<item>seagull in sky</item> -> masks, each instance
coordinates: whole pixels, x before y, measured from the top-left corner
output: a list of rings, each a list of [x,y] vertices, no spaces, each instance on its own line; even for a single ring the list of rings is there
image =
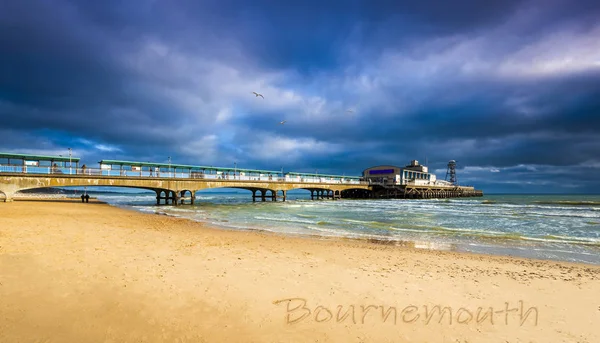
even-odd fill
[[[282,125],[286,123],[286,120],[284,120],[279,123],[281,125]]]
[[[255,94],[256,97],[260,97],[259,96],[263,98],[264,100],[264,96],[262,94],[255,92],[251,92],[254,94]]]
[[[349,113],[353,113],[355,111],[351,109],[349,109],[345,112]]]

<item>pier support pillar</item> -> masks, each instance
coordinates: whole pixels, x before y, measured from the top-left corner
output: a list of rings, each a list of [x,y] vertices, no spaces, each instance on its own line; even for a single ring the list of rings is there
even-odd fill
[[[261,196],[262,202],[265,202],[266,200],[266,192],[265,190],[261,190]]]
[[[311,194],[311,200],[315,200],[314,199],[315,194],[314,196],[314,190],[310,190]]]
[[[284,202],[286,201],[286,197],[287,191],[283,190],[282,191],[283,195],[282,200]]]
[[[7,192],[1,192],[4,194],[4,198],[3,202],[13,202],[14,199],[13,198],[15,192],[11,192],[5,191]]]
[[[4,199],[3,202],[13,202],[14,194],[19,190],[15,187],[14,189],[0,189],[0,196],[4,195]],[[7,186],[10,187],[10,185]]]
[[[177,192],[169,190],[168,192],[167,201],[171,200],[170,201],[172,206],[173,205],[178,206],[179,198]],[[168,202],[167,203],[168,205]]]

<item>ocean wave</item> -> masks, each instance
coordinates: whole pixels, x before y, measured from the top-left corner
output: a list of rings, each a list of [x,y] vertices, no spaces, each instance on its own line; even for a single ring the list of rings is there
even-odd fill
[[[532,203],[538,204],[549,205],[555,205],[553,204],[559,205],[580,206],[600,206],[600,201],[574,201],[560,200],[556,200],[554,201],[533,201]]]
[[[600,244],[600,238],[582,237],[565,236],[557,235],[548,235],[544,237],[547,237],[552,239],[565,240],[574,241],[587,242],[591,243]]]
[[[367,227],[367,228],[378,229],[389,229],[389,227],[395,223],[391,222],[370,221],[361,220],[357,220],[345,218],[341,221],[349,223],[360,224]]]
[[[308,229],[313,230],[318,232],[330,234],[332,236],[344,237],[359,238],[382,239],[386,238],[380,235],[368,234],[357,232],[352,232],[344,230],[328,229],[320,227],[307,226]]]
[[[523,233],[513,232],[506,232],[488,231],[464,229],[448,228],[442,228],[444,229],[439,231],[446,231],[459,233],[481,239],[491,239],[494,241],[502,241],[506,240],[513,241],[534,241],[548,243],[559,243],[577,245],[596,246],[600,247],[600,239],[588,237],[583,237],[563,236],[557,235],[531,236]]]
[[[254,219],[270,221],[285,222],[295,223],[310,224],[315,224],[315,222],[314,221],[304,220],[292,218],[281,218],[275,217],[257,216],[253,216]]]
[[[418,229],[402,228],[395,227],[391,227],[388,229],[396,231],[409,232],[421,233],[425,233],[426,231]]]
[[[482,239],[512,239],[516,240],[521,239],[523,233],[513,232],[506,232],[490,230],[475,229],[461,228],[453,228],[438,226],[434,226],[429,229],[437,233],[458,235],[463,236],[468,236],[477,238]]]
[[[577,245],[585,245],[596,246],[600,247],[600,240],[592,238],[573,237],[550,235],[545,235],[547,236],[539,237],[523,236],[522,239],[525,240],[536,241],[548,243],[565,243]]]
[[[300,214],[296,214],[296,216],[304,218],[317,218],[317,216],[315,215]]]
[[[591,212],[585,213],[586,212],[579,213],[575,213],[569,212],[571,213],[549,212],[537,212],[529,211],[524,213],[524,214],[529,215],[546,216],[551,217],[563,217],[584,218],[600,218],[600,214],[590,213]]]

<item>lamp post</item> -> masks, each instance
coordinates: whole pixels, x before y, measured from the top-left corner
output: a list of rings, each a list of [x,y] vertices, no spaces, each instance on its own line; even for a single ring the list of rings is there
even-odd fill
[[[68,148],[69,152],[69,167],[70,165],[69,172],[70,170],[69,174],[72,174],[72,149],[70,148]]]
[[[169,167],[168,166],[169,172],[169,177],[171,177],[171,158],[169,155],[168,159],[168,163]]]
[[[236,178],[237,167],[237,163],[235,160],[234,162],[234,181]]]

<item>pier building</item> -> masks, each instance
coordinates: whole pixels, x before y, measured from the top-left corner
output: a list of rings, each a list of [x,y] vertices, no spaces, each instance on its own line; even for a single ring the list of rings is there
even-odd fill
[[[475,190],[473,186],[460,186],[451,182],[444,180],[437,179],[437,176],[429,171],[427,166],[419,164],[418,160],[412,160],[409,165],[403,167],[390,165],[382,165],[369,168],[363,171],[362,180],[366,181],[370,186],[370,190],[369,197],[378,198],[429,198],[452,197],[475,196],[482,196],[483,192],[479,190]]]

